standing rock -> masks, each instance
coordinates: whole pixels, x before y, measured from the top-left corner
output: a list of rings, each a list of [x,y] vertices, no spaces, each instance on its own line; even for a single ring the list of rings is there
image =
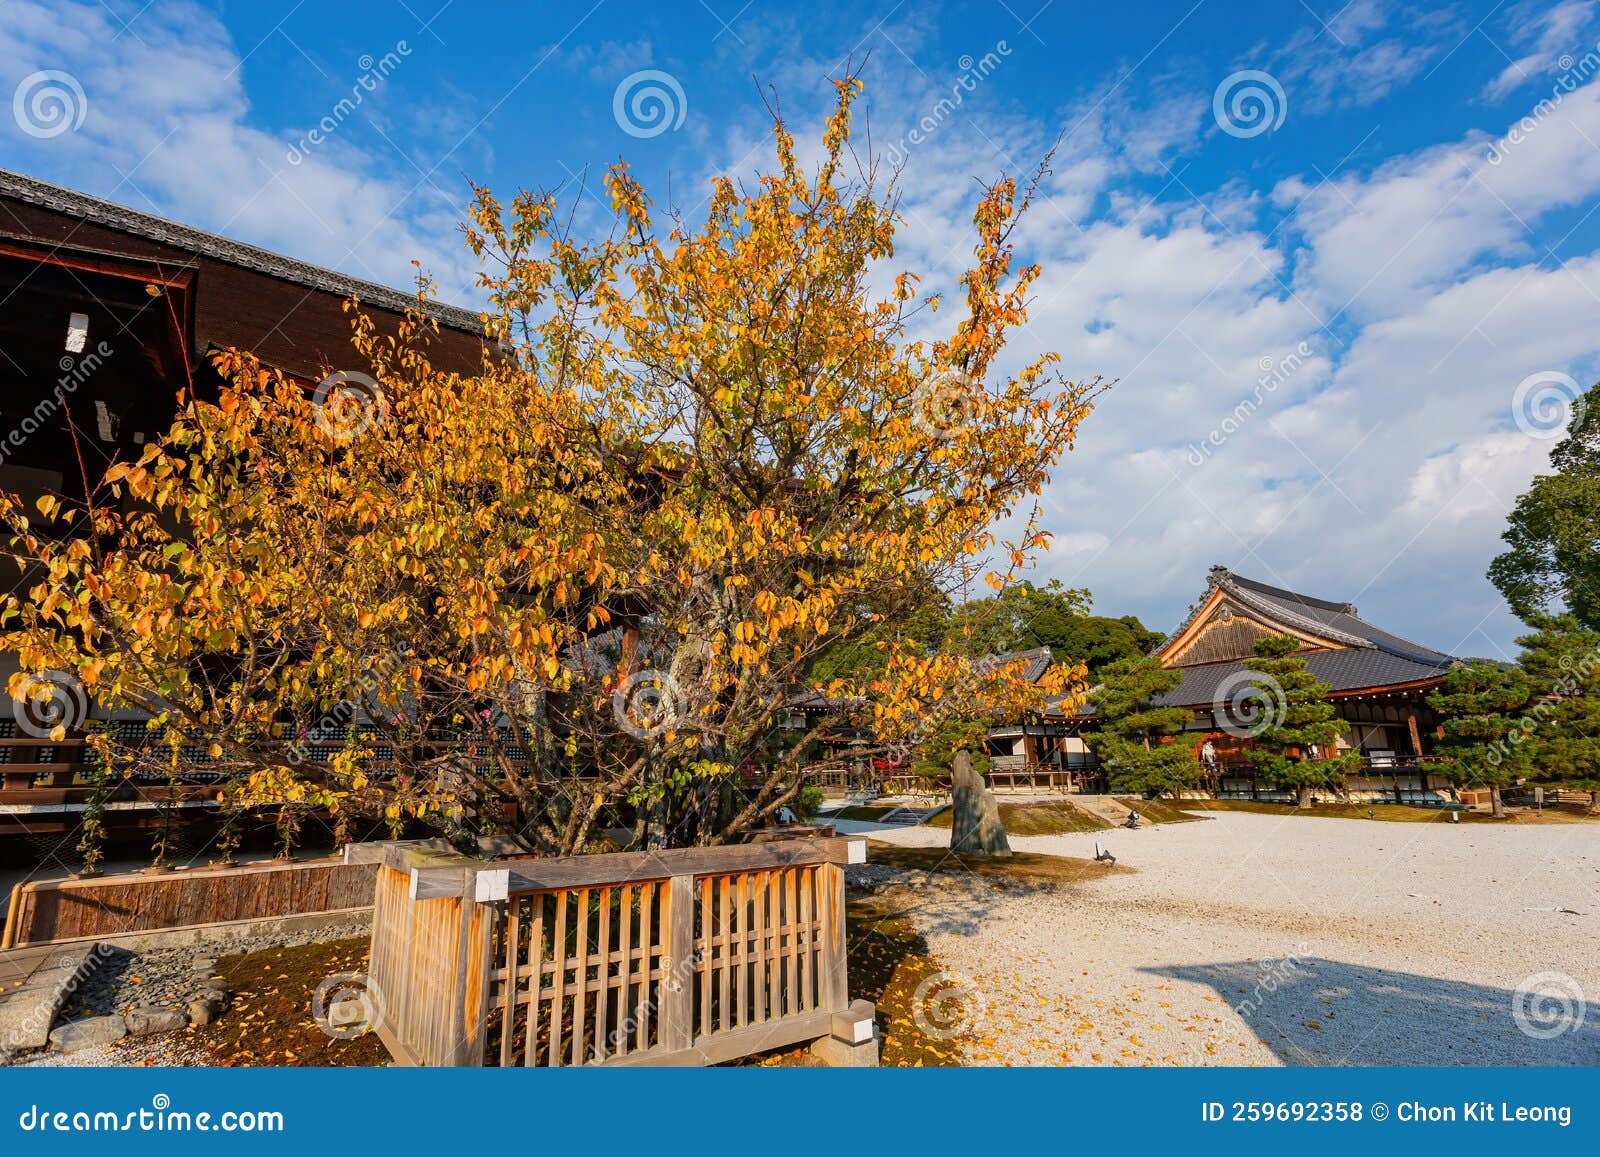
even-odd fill
[[[221,1004],[205,999],[197,999],[189,1003],[187,1010],[188,1024],[195,1026],[203,1026],[212,1022],[221,1012]]]
[[[999,816],[999,805],[972,766],[970,753],[963,750],[956,753],[952,767],[952,783],[953,795],[951,849],[960,853],[999,856],[1012,855],[1005,830]]]

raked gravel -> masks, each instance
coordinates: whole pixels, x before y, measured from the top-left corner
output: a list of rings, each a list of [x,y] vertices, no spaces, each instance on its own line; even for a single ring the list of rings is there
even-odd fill
[[[928,986],[934,1024],[966,1024],[965,1059],[980,1064],[1600,1065],[1600,824],[1450,825],[1221,813],[1210,819],[1140,829],[1012,839],[1014,849],[1088,858],[1099,843],[1136,871],[1065,887],[989,890],[980,883],[931,892],[915,909],[934,956],[950,971],[948,987]],[[875,836],[906,845],[945,846],[949,831],[920,827]]]

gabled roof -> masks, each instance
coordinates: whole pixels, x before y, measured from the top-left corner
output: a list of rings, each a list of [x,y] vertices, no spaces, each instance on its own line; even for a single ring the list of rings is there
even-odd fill
[[[1275,618],[1291,618],[1314,634],[1333,637],[1352,646],[1374,647],[1393,655],[1417,661],[1448,666],[1452,657],[1379,628],[1361,619],[1354,604],[1317,599],[1236,575],[1219,566],[1212,572],[1221,586],[1235,597]]]
[[[1210,571],[1208,593],[1179,627],[1152,654],[1160,654],[1188,631],[1217,589],[1269,620],[1327,641],[1330,647],[1300,652],[1309,672],[1336,695],[1366,690],[1424,685],[1442,678],[1455,660],[1450,656],[1377,627],[1362,619],[1352,603],[1315,598],[1233,574],[1219,565]],[[1215,707],[1253,677],[1240,659],[1181,665],[1182,683],[1158,699],[1163,705],[1200,708]],[[1092,697],[1073,713],[1078,717],[1094,718]]]
[[[1445,668],[1454,660],[1450,656],[1382,629],[1361,618],[1354,604],[1317,598],[1236,575],[1223,566],[1213,566],[1208,577],[1209,594],[1198,603],[1194,611],[1155,651],[1159,654],[1186,632],[1210,599],[1210,592],[1219,589],[1236,601],[1279,623],[1325,640],[1336,646],[1374,650],[1416,663]]]
[[[444,325],[481,335],[484,324],[476,312],[431,301],[422,306],[414,295],[322,268],[41,180],[0,168],[0,195],[82,219],[96,225],[137,236],[227,264],[245,268],[345,298],[355,295],[366,303],[397,312],[420,308]]]

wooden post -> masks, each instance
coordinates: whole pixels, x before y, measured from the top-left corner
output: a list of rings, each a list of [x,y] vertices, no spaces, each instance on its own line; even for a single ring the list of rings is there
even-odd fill
[[[1423,749],[1418,722],[1417,714],[1413,711],[1408,713],[1406,718],[1409,735],[1413,748],[1414,755],[1420,758],[1423,754]]]
[[[451,1029],[449,1064],[460,1067],[482,1067],[485,1060],[490,981],[489,974],[496,920],[505,901],[503,890],[498,900],[479,900],[475,874],[468,874],[460,897],[449,902],[455,907],[458,923],[457,946],[457,968],[455,976],[453,1009],[456,1019]],[[504,887],[503,875],[498,882]]]
[[[819,985],[823,1009],[832,1012],[845,1010],[849,1004],[845,917],[845,869],[837,864],[825,864],[818,867],[819,897],[823,925]]]
[[[667,892],[667,909],[663,923],[666,951],[662,960],[662,977],[658,988],[661,1009],[658,1047],[667,1052],[690,1049],[693,1045],[694,955],[694,910],[695,876],[681,875],[669,878]]]

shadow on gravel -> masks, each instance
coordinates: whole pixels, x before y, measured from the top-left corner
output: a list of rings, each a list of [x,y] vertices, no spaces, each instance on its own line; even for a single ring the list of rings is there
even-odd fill
[[[1462,983],[1311,957],[1288,957],[1280,959],[1142,969],[1148,974],[1207,985],[1236,1011],[1245,1025],[1288,1065],[1321,1066],[1435,1065],[1600,1066],[1600,1008],[1585,1008],[1584,995],[1576,979],[1557,972],[1534,971],[1517,991]]]

